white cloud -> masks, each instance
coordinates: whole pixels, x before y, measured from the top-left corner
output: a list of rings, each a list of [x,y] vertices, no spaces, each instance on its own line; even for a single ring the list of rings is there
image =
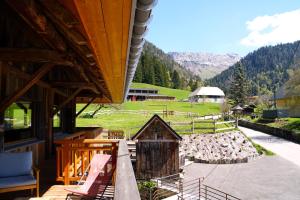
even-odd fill
[[[300,9],[292,11],[278,14],[270,16],[266,15],[267,16],[259,16],[250,21],[246,21],[247,28],[250,32],[245,38],[241,39],[240,44],[247,46],[253,46],[258,47],[266,45],[275,45],[273,44],[292,42],[300,39],[300,27],[299,23],[300,19]]]

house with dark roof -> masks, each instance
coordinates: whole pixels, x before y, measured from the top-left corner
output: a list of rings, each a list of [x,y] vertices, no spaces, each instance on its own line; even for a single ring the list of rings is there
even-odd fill
[[[175,99],[175,97],[166,95],[158,94],[158,90],[157,89],[147,88],[130,88],[127,96],[127,100],[136,101],[152,100],[163,101],[174,101]]]

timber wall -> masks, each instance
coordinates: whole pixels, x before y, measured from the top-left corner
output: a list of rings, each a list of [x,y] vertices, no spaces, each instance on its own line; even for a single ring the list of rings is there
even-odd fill
[[[136,145],[137,151],[136,149],[137,154],[136,173],[138,179],[147,179],[166,176],[174,174],[179,173],[179,144],[177,141],[171,142],[159,142],[161,141],[153,142],[141,142],[139,141]]]

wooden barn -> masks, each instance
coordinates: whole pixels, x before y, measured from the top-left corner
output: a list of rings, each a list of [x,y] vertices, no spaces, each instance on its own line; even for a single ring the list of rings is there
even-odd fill
[[[154,115],[132,138],[133,140],[137,140],[136,147],[136,177],[139,179],[147,179],[166,176],[173,174],[179,173],[179,142],[182,138],[162,119],[158,115]]]

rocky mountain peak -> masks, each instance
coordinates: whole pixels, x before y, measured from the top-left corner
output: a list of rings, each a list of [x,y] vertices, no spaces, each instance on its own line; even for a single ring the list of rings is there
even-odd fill
[[[239,55],[234,53],[220,54],[207,53],[201,52],[197,53],[193,52],[171,52],[167,54],[170,56],[177,62],[187,69],[200,76],[203,80],[211,78],[225,70],[229,67],[234,64],[242,58]]]

